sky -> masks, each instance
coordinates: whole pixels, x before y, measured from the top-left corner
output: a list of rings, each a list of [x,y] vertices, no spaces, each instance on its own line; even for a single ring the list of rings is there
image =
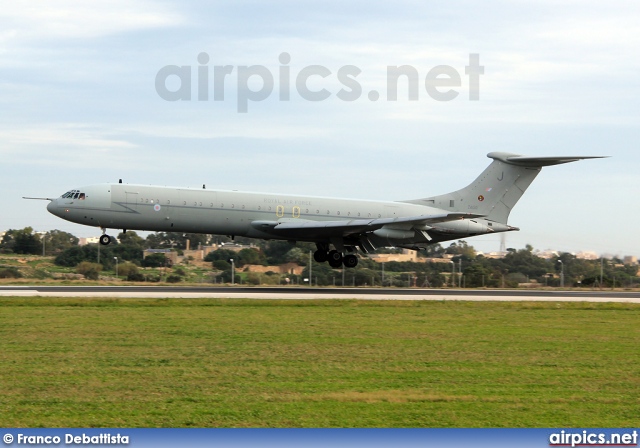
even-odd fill
[[[46,202],[22,200],[22,196],[56,197],[73,188],[101,182],[171,185],[365,199],[398,200],[420,198],[456,190],[470,183],[490,162],[485,154],[497,150],[533,156],[579,155],[612,157],[545,168],[510,214],[509,223],[522,230],[508,233],[505,246],[605,254],[640,256],[638,185],[640,126],[640,3],[633,1],[398,1],[394,2],[336,1],[91,1],[34,0],[29,2],[9,2],[0,9],[0,190],[5,201],[0,214],[0,230],[30,226],[37,231],[59,229],[81,236],[98,236],[100,230],[63,221],[45,211]],[[407,76],[398,78],[396,102],[389,99],[388,67],[402,67],[416,74],[411,95]],[[499,250],[499,235],[470,238],[468,242],[481,251]],[[475,90],[465,70],[473,54],[483,69]],[[445,82],[439,88],[430,81],[436,74]],[[329,93],[325,99],[313,101],[314,92]],[[440,99],[437,92],[449,92],[452,99]]]

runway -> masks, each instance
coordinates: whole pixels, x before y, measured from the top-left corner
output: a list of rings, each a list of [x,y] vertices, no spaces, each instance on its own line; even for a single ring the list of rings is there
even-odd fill
[[[15,286],[0,286],[0,296],[43,297],[97,297],[120,298],[225,298],[238,299],[242,298],[257,299],[348,299],[371,300],[420,300],[443,301],[449,300],[468,301],[560,301],[583,302],[615,302],[640,303],[640,292],[634,291],[589,290],[584,291],[528,290],[489,290],[394,288],[314,288],[292,287],[239,287],[138,286]]]

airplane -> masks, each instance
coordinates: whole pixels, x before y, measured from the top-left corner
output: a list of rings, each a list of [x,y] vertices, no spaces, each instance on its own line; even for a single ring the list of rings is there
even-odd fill
[[[520,230],[507,224],[510,212],[543,167],[604,156],[531,157],[505,152],[492,152],[486,155],[493,161],[472,183],[462,189],[442,195],[399,201],[376,201],[304,196],[296,194],[278,194],[214,190],[210,189],[165,187],[117,183],[98,184],[70,190],[56,198],[24,198],[49,200],[47,211],[65,220],[102,229],[100,244],[108,245],[113,238],[105,233],[109,227],[136,230],[214,234],[280,240],[312,242],[316,244],[315,262],[327,262],[334,268],[344,267],[353,268],[358,264],[358,252],[369,253],[380,247],[394,247],[421,250],[432,244],[480,235]]]

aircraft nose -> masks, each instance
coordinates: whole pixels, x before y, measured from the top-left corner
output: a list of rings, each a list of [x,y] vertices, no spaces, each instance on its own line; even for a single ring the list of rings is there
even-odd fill
[[[47,210],[51,213],[57,216],[59,214],[57,213],[58,207],[57,200],[52,200],[47,206]]]

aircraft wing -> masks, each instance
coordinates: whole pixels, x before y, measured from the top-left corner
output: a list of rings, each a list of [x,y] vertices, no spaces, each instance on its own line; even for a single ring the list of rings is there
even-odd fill
[[[456,220],[477,218],[484,215],[464,213],[445,213],[443,214],[411,216],[413,217],[367,219],[359,219],[332,221],[318,221],[295,219],[289,219],[277,221],[254,221],[250,224],[258,230],[280,236],[294,238],[303,236],[308,237],[341,237],[372,232],[385,226],[409,228]]]

